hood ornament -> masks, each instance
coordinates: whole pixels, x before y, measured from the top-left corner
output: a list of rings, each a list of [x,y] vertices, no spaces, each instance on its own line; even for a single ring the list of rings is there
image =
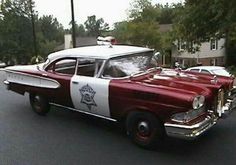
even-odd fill
[[[218,80],[217,81],[217,76],[215,74],[213,78],[211,81],[212,84],[217,84]]]

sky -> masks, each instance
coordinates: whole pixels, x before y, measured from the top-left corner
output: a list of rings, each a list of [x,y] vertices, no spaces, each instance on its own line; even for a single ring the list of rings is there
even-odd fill
[[[75,20],[78,24],[82,24],[86,21],[88,16],[95,15],[96,15],[97,19],[101,18],[105,19],[103,20],[110,25],[110,28],[113,24],[113,23],[122,21],[127,19],[128,14],[128,10],[130,7],[130,3],[134,1],[132,0],[74,0],[74,6]],[[39,16],[46,15],[53,15],[53,17],[57,18],[60,24],[61,23],[64,27],[65,28],[70,28],[69,23],[71,20],[71,0],[34,0],[35,2],[35,10],[38,11]],[[170,3],[168,4],[181,2],[183,0],[152,0],[153,3],[159,3],[163,4]]]

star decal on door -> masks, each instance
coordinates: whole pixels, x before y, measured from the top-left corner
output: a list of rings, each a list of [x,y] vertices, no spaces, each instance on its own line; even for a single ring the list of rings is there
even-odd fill
[[[97,106],[94,100],[94,97],[96,93],[88,84],[84,86],[80,89],[79,90],[81,94],[81,103],[86,104],[89,110],[91,110],[92,106]]]

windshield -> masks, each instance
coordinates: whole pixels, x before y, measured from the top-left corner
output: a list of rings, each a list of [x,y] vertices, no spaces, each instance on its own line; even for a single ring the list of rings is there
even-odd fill
[[[146,71],[147,69],[151,67],[150,64],[151,59],[153,55],[153,52],[145,52],[143,53],[135,54],[133,55],[116,58],[109,60],[105,68],[103,75],[105,77],[123,77],[130,76],[133,74],[134,74]]]
[[[218,69],[216,70],[212,70],[213,73],[217,75],[226,76],[230,76],[230,73],[228,72],[224,69]]]

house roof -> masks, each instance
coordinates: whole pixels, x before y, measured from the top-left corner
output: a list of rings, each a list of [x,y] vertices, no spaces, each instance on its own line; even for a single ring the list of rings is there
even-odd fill
[[[97,45],[97,38],[95,37],[77,37],[76,40],[76,47],[91,46]]]
[[[97,38],[95,37],[77,37],[76,40],[76,47],[92,46],[97,45]],[[58,46],[53,50],[57,51],[64,50],[65,48],[65,43],[62,44]]]

